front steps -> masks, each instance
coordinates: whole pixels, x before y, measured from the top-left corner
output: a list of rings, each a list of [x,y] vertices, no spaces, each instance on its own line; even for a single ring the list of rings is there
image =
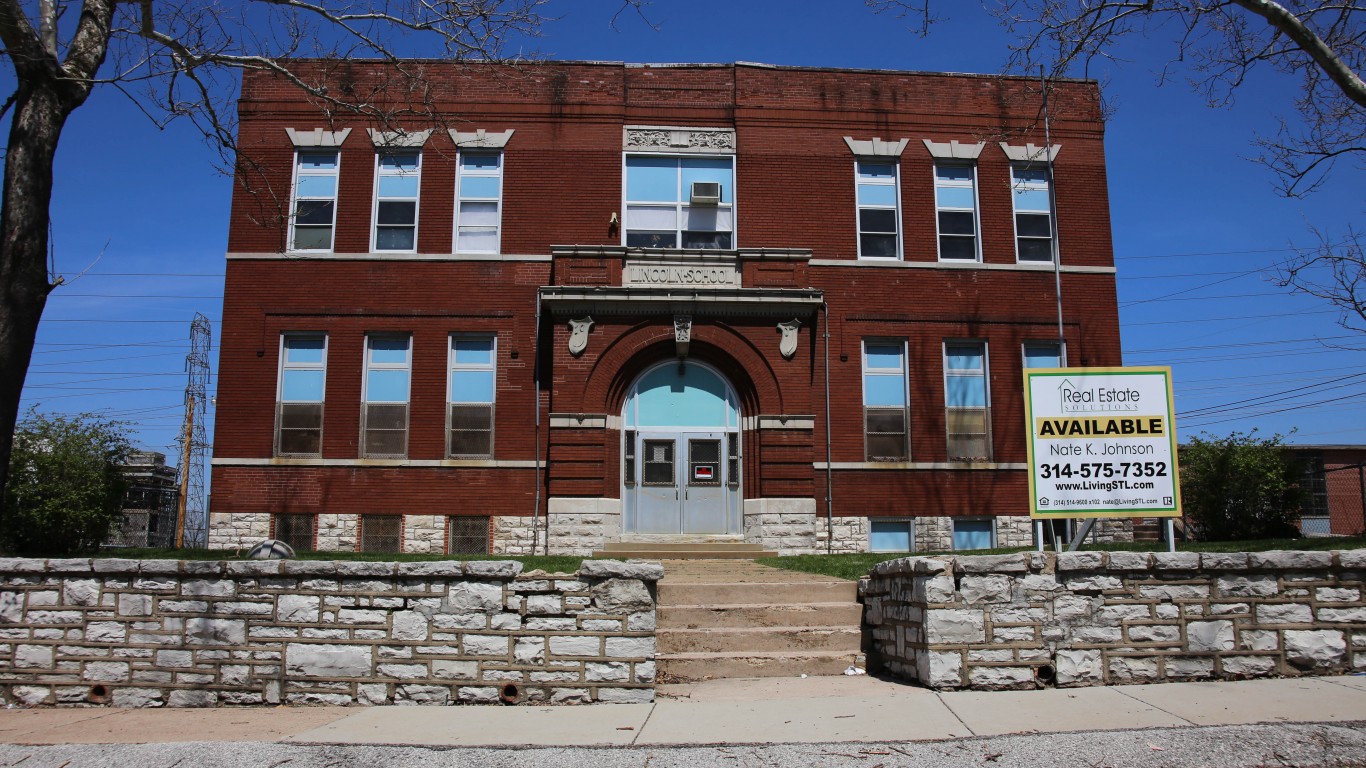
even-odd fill
[[[700,540],[693,542],[662,542],[640,541],[606,543],[604,548],[593,552],[591,557],[615,559],[686,560],[703,559],[711,560],[718,559],[751,560],[756,558],[777,556],[777,552],[764,550],[760,545],[741,542]]]
[[[747,562],[665,561],[665,576],[658,586],[658,654],[656,660],[661,682],[682,682],[722,678],[839,675],[850,665],[864,666],[861,643],[862,606],[856,602],[856,583],[770,568]]]

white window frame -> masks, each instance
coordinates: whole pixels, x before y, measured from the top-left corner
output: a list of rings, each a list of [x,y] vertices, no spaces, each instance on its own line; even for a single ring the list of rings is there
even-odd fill
[[[981,551],[980,549],[959,549],[955,538],[959,522],[980,522],[985,521],[989,523],[990,531],[990,538],[988,546],[983,549],[995,549],[998,545],[998,525],[995,517],[987,516],[969,516],[965,517],[951,517],[950,543],[952,551],[960,551],[964,552]]]
[[[666,208],[670,204],[662,201],[633,201],[629,199],[627,178],[630,158],[670,159],[676,161],[691,159],[698,160],[724,160],[730,162],[731,188],[731,203],[722,202],[712,207],[730,212],[730,230],[706,230],[720,233],[729,232],[731,242],[728,249],[697,249],[712,251],[735,250],[739,248],[738,231],[738,174],[735,155],[679,154],[640,152],[623,152],[621,174],[622,184],[622,216],[620,224],[620,244],[628,247],[628,236],[630,232],[630,211],[632,206]],[[677,192],[675,206],[675,244],[664,248],[694,250],[684,245],[684,232],[705,230],[687,230],[684,226],[685,212],[691,204],[683,188],[681,164],[676,173]]]
[[[907,551],[916,552],[915,517],[870,517],[868,533],[868,552],[899,552],[904,550],[892,549],[874,549],[873,544],[873,523],[900,523],[906,526],[908,533],[908,542],[909,546]]]
[[[456,160],[455,217],[452,248],[454,253],[471,254],[495,254],[501,252],[501,240],[502,228],[501,224],[505,183],[504,175],[505,153],[500,150],[485,151],[469,150],[459,150]],[[462,203],[495,203],[497,222],[494,226],[494,247],[490,250],[482,250],[462,248],[460,244],[461,226],[469,226],[485,230],[487,225],[462,225],[461,219]],[[461,181],[465,178],[496,178],[498,183],[498,194],[495,198],[481,197],[461,197]],[[469,156],[486,157],[496,157],[498,166],[494,172],[478,171],[466,172],[463,163],[464,159]]]
[[[1065,343],[1061,343],[1056,340],[1026,340],[1021,343],[1021,356],[1022,366],[1028,370],[1029,348],[1042,348],[1047,347],[1057,351],[1057,356],[1059,363],[1059,367],[1066,367],[1066,353],[1067,349]]]
[[[372,203],[371,228],[371,251],[378,253],[413,253],[417,252],[420,217],[420,196],[423,159],[421,149],[376,148],[375,160],[374,193]],[[413,203],[413,221],[411,225],[413,240],[412,248],[396,249],[381,249],[378,242],[379,232],[381,225],[379,221],[379,206],[383,202]],[[380,192],[381,180],[387,177],[403,177],[413,175],[417,176],[416,193],[412,196],[402,196],[382,197]],[[386,156],[402,156],[415,158],[417,163],[416,171],[394,170],[385,170],[383,161]],[[409,225],[384,225],[391,227],[405,226]]]
[[[323,424],[320,416],[319,433],[319,452],[306,454],[286,453],[281,452],[281,433],[284,405],[296,403],[317,403],[325,414],[326,392],[326,376],[329,338],[325,332],[288,331],[280,333],[277,379],[276,414],[274,440],[274,455],[290,457],[321,457],[322,450]],[[318,371],[322,373],[322,392],[317,400],[285,400],[285,373],[291,370]],[[288,342],[297,339],[319,339],[323,342],[322,359],[319,363],[306,362],[290,363],[287,356]]]
[[[910,401],[908,341],[903,338],[887,338],[874,337],[861,340],[861,372],[860,385],[862,393],[862,404],[864,452],[864,461],[887,461],[887,459],[870,459],[868,412],[870,408],[891,410],[894,406],[868,406],[868,376],[889,376],[898,375],[902,378],[903,397],[904,403],[902,407],[904,432],[903,439],[904,458],[890,461],[911,461]],[[869,345],[897,346],[900,350],[901,364],[900,370],[889,368],[871,368],[868,362],[868,349]]]
[[[855,222],[857,258],[878,261],[898,261],[904,258],[903,237],[903,222],[900,189],[900,161],[896,158],[872,157],[856,157],[854,169],[855,191]],[[879,256],[865,255],[863,251],[861,211],[866,208],[872,210],[893,210],[896,229],[894,235],[894,254],[890,256]],[[864,186],[892,186],[895,203],[891,207],[880,205],[862,205],[858,200],[859,187]],[[892,165],[892,178],[889,182],[863,180],[860,173],[860,166],[864,163]],[[873,234],[887,234],[880,231]]]
[[[340,149],[306,148],[295,148],[294,162],[291,183],[291,203],[286,248],[287,252],[308,253],[329,253],[334,250],[336,237],[341,157]],[[329,226],[330,233],[327,248],[295,248],[296,227],[299,203],[304,202],[323,202],[332,202],[332,220]],[[333,178],[333,194],[329,197],[299,196],[299,184],[301,177],[328,177]],[[328,155],[334,156],[334,167],[325,171],[308,170],[301,168],[304,155]],[[302,225],[306,227],[319,227],[319,225]]]
[[[1017,263],[1052,264],[1059,258],[1059,254],[1053,188],[1054,178],[1047,164],[1036,162],[1032,163],[1010,163],[1011,181],[1012,223]],[[1033,241],[1044,240],[1040,236],[1020,236],[1018,216],[1023,215],[1047,215],[1049,227],[1049,259],[1025,259],[1021,257],[1020,242],[1022,238]],[[1015,189],[1024,189],[1044,192],[1048,199],[1048,210],[1019,209],[1016,205]],[[1044,182],[1022,181],[1016,178],[1017,171],[1041,171],[1046,177]]]
[[[448,347],[448,374],[446,390],[446,457],[451,458],[494,458],[496,432],[497,375],[498,341],[497,335],[493,333],[454,333],[449,336]],[[454,379],[456,371],[490,371],[493,375],[493,387],[490,400],[487,404],[490,410],[489,439],[489,451],[485,454],[458,454],[452,452],[452,421],[451,416],[452,406],[464,404],[484,406],[484,402],[462,401],[451,400]],[[489,364],[463,363],[456,363],[456,343],[462,340],[486,340],[491,341],[490,360]]]
[[[942,344],[943,392],[944,392],[946,453],[949,461],[957,461],[950,448],[953,434],[959,434],[950,431],[950,411],[983,410],[985,448],[987,456],[977,457],[989,462],[994,459],[994,444],[992,427],[989,346],[984,339],[945,339]],[[949,401],[949,379],[951,375],[963,376],[969,374],[982,376],[984,406],[950,406]],[[952,346],[975,346],[980,348],[982,364],[980,374],[974,369],[950,369],[950,358],[948,350]]]
[[[377,332],[367,334],[365,338],[361,396],[361,436],[360,453],[363,458],[406,458],[408,451],[411,422],[411,406],[413,343],[412,334],[395,332]],[[396,405],[400,403],[405,406],[404,435],[404,449],[402,454],[380,454],[372,457],[368,454],[366,435],[368,428],[367,419],[369,405]],[[407,391],[403,401],[371,401],[369,390],[370,372],[373,370],[402,370],[407,372]],[[405,363],[375,363],[372,358],[372,342],[379,339],[401,339],[406,341]]]
[[[936,247],[939,260],[957,263],[978,262],[982,260],[981,230],[979,213],[980,207],[977,179],[977,164],[968,162],[935,161],[932,168],[936,211],[935,221],[936,227]],[[969,258],[953,258],[944,256],[943,238],[965,239],[969,236],[954,234],[944,234],[940,225],[940,213],[971,213],[974,233],[970,236],[973,244],[973,256]],[[972,208],[944,207],[939,204],[939,192],[940,188],[970,189],[973,200]],[[955,180],[940,180],[939,168],[955,168],[969,170],[971,178],[965,183]]]

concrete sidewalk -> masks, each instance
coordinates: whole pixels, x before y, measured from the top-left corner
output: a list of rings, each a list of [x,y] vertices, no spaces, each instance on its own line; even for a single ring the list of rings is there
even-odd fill
[[[732,679],[662,687],[655,704],[545,707],[294,707],[190,709],[116,709],[112,708],[0,710],[0,744],[145,744],[217,741],[273,742],[295,744],[529,747],[938,741],[975,736],[1279,723],[1366,721],[1366,677],[1358,676],[1105,687],[1012,692],[934,692],[902,684],[862,676],[840,677]]]

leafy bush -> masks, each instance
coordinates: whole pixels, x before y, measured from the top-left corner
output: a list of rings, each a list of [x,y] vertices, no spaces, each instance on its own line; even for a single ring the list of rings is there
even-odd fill
[[[88,415],[66,416],[41,414],[31,411],[16,428],[0,527],[6,550],[20,554],[62,555],[91,552],[97,549],[120,514],[127,486],[120,468],[132,448],[122,425],[104,420]]]
[[[1302,472],[1298,463],[1284,447],[1282,437],[1258,438],[1255,430],[1250,433],[1233,433],[1226,437],[1195,437],[1179,450],[1182,498],[1186,514],[1200,539],[1224,541],[1298,536],[1296,522],[1300,512],[1302,493],[1298,483]]]

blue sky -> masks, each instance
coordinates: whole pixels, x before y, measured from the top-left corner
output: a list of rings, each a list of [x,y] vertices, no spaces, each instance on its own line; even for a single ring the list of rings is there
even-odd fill
[[[1237,430],[1289,434],[1298,443],[1366,443],[1366,338],[1340,329],[1325,303],[1275,287],[1268,278],[1292,246],[1312,243],[1311,225],[1340,234],[1350,222],[1362,228],[1366,171],[1340,166],[1332,182],[1307,200],[1288,200],[1275,195],[1271,173],[1250,161],[1254,131],[1273,132],[1276,114],[1289,114],[1296,85],[1270,72],[1256,72],[1231,109],[1211,109],[1181,80],[1156,88],[1167,47],[1156,41],[1134,41],[1125,60],[1096,75],[1116,110],[1107,129],[1110,195],[1126,364],[1173,366],[1178,411],[1203,414],[1177,420],[1181,436]],[[55,269],[68,279],[48,303],[23,401],[47,411],[100,412],[129,422],[138,444],[172,454],[180,423],[190,320],[199,311],[214,321],[216,350],[231,183],[214,169],[215,155],[187,123],[159,130],[117,92],[100,89],[70,120],[57,159],[53,233]],[[622,14],[614,31],[607,23],[618,6],[613,0],[557,0],[543,37],[513,47],[555,58],[643,62],[765,62],[770,64],[993,73],[1005,64],[1008,39],[986,12],[972,4],[953,4],[952,16],[920,39],[894,17],[873,15],[860,0],[666,1],[649,9],[654,32],[632,13]]]

